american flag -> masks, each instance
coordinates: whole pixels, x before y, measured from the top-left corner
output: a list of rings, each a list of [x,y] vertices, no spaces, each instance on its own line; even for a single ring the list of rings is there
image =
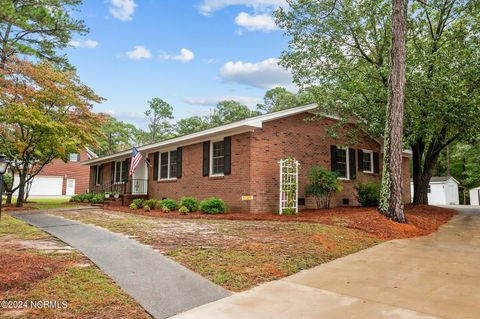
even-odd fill
[[[131,176],[133,175],[136,169],[140,163],[143,157],[143,155],[138,151],[136,147],[133,147],[132,152],[132,156],[129,174]]]

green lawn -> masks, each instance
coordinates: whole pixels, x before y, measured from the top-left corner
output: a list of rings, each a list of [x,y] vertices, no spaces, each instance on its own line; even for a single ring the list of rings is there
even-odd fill
[[[29,309],[16,310],[0,309],[0,318],[109,318],[113,319],[122,318],[147,319],[152,317],[107,276],[88,259],[76,250],[44,250],[46,243],[57,245],[62,249],[66,245],[44,232],[23,222],[13,218],[7,214],[3,214],[0,226],[0,279],[0,300],[7,301],[24,301],[51,300],[67,302],[67,308],[33,310]]]

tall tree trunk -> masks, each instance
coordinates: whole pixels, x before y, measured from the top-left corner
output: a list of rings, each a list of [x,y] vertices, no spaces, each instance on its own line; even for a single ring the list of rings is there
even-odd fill
[[[27,176],[27,172],[25,169],[21,169],[20,171],[19,169],[19,178],[18,195],[16,205],[16,207],[23,207],[25,195],[25,189]]]
[[[429,174],[419,174],[413,176],[414,191],[413,204],[416,205],[427,205],[428,203],[428,188],[431,177],[431,175]]]
[[[406,74],[406,13],[407,5],[406,0],[392,0],[392,25],[391,30],[392,34],[391,57],[391,62],[389,82],[389,102],[387,106],[387,119],[385,131],[384,152],[384,159],[380,205],[380,209],[381,213],[395,221],[403,223],[407,222],[404,214],[403,195],[402,172],[402,150],[404,109]]]
[[[450,153],[450,147],[448,144],[446,147],[446,156],[447,172],[447,176],[451,176],[451,170]]]
[[[11,204],[12,202],[12,195],[14,195],[10,192],[6,194],[6,204]]]

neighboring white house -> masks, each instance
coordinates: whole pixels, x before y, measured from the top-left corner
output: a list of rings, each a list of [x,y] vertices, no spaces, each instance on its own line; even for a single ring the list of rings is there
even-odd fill
[[[470,200],[470,205],[480,205],[480,187],[477,187],[469,190]]]
[[[458,191],[459,182],[454,178],[450,176],[441,176],[439,177],[432,177],[429,184],[428,189],[428,203],[435,205],[459,205],[459,189]],[[413,198],[414,191],[413,186],[413,180],[411,183],[411,188],[412,200]]]

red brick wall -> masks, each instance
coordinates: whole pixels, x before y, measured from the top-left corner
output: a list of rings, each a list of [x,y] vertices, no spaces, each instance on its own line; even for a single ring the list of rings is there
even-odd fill
[[[203,152],[202,143],[185,146],[183,147],[182,162],[182,176],[180,179],[165,181],[153,181],[153,167],[149,167],[149,180],[148,187],[149,197],[159,199],[166,197],[177,200],[185,196],[194,196],[200,200],[215,196],[224,200],[227,204],[230,211],[237,211],[248,212],[250,209],[250,203],[246,201],[241,201],[241,196],[250,194],[250,137],[251,133],[244,133],[244,134],[232,136],[231,144],[232,162],[231,174],[223,177],[214,177],[202,176],[202,164]],[[153,154],[150,154],[150,163],[154,164]]]
[[[335,124],[333,120],[326,119],[308,122],[304,121],[306,114],[264,123],[263,129],[257,129],[253,132],[232,136],[232,173],[223,177],[202,177],[202,157],[203,152],[202,143],[184,146],[182,160],[182,178],[169,181],[153,181],[153,166],[149,169],[148,193],[150,198],[161,199],[167,197],[177,200],[184,196],[193,196],[201,200],[213,196],[221,198],[226,201],[230,212],[272,212],[278,210],[279,176],[279,169],[278,160],[290,156],[296,157],[300,161],[299,192],[299,197],[304,198],[304,189],[307,181],[306,176],[309,168],[316,164],[330,170],[330,145],[345,145],[346,141],[332,138],[326,133],[324,128],[328,125]],[[341,206],[343,198],[348,198],[351,205],[358,205],[353,187],[355,182],[380,182],[380,174],[374,174],[359,172],[357,167],[357,177],[355,181],[343,181],[344,190],[332,200],[332,206]],[[352,147],[380,152],[380,145],[365,134],[361,133],[355,138],[358,142]],[[403,166],[404,170],[404,196],[405,202],[410,202],[409,171],[409,158],[404,158]],[[105,163],[103,173],[105,183],[109,183],[111,170],[110,163]],[[242,195],[254,195],[253,201],[241,201]],[[313,199],[308,198],[305,206],[309,208],[314,206]],[[153,154],[149,154],[150,162],[154,163]],[[380,154],[380,173],[382,159]]]
[[[89,186],[89,175],[90,170],[89,166],[84,166],[79,163],[88,160],[87,151],[83,150],[80,153],[80,162],[70,162],[65,163],[62,159],[56,159],[49,164],[45,166],[42,170],[38,175],[41,176],[59,176],[63,177],[63,183],[62,194],[65,194],[66,188],[67,179],[75,179],[75,193],[80,194],[86,192]]]
[[[326,127],[335,124],[333,120],[325,119],[310,121],[303,120],[311,115],[302,114],[295,116],[264,123],[263,128],[257,130],[253,133],[251,150],[253,159],[251,171],[252,193],[255,197],[251,212],[270,212],[278,210],[279,188],[279,166],[277,162],[281,159],[291,156],[300,161],[299,178],[299,198],[305,198],[304,189],[307,182],[306,176],[311,166],[318,165],[330,170],[331,165],[330,145],[343,145],[359,149],[365,149],[380,153],[380,145],[361,131],[356,138],[358,142],[354,146],[348,145],[347,141],[341,139],[335,139],[325,132]],[[353,187],[355,182],[380,182],[380,174],[374,174],[359,172],[357,167],[357,177],[355,181],[342,181],[344,190],[332,199],[332,206],[341,206],[343,198],[348,198],[351,205],[358,205]],[[312,208],[314,204],[313,198],[306,198],[306,208]],[[344,129],[340,129],[340,136],[344,135],[342,131],[350,128],[347,125]]]

